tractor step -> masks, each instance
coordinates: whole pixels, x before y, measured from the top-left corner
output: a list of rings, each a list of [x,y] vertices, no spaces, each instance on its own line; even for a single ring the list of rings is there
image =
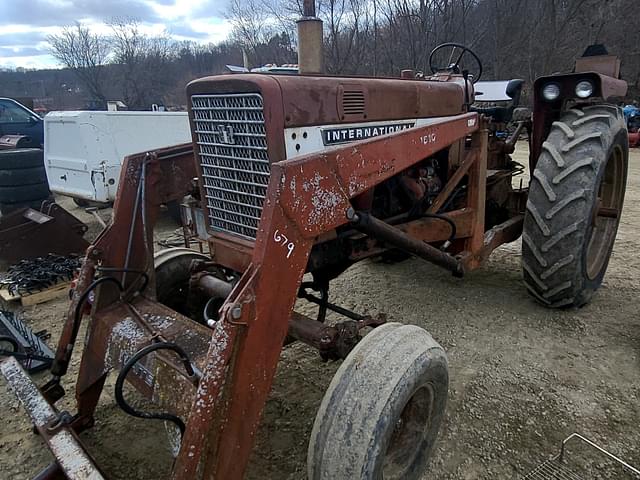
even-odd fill
[[[47,444],[55,458],[59,468],[69,480],[101,480],[105,478],[99,470],[90,456],[85,450],[79,439],[66,420],[71,419],[67,414],[58,412],[46,401],[37,387],[19,363],[14,357],[10,357],[0,363],[0,372],[5,378],[9,386],[23,406],[40,434]]]

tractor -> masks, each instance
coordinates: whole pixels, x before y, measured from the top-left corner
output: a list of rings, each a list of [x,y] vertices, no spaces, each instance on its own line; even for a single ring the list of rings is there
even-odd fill
[[[574,72],[539,78],[533,86],[533,111],[519,107],[523,81],[481,82],[482,62],[471,49],[456,43],[441,44],[431,52],[429,73],[404,70],[399,78],[322,76],[322,22],[315,17],[314,2],[304,1],[305,16],[299,23],[300,75],[241,73],[200,78],[186,86],[193,143],[127,156],[123,166],[112,222],[88,249],[78,277],[48,383],[37,387],[13,359],[1,363],[0,368],[56,459],[38,478],[104,478],[77,435],[94,424],[94,413],[108,374],[116,370],[115,401],[130,415],[164,422],[176,456],[171,475],[174,480],[243,478],[283,346],[298,340],[317,349],[322,360],[343,360],[319,407],[308,446],[308,479],[418,479],[426,470],[445,411],[449,379],[446,352],[424,329],[354,312],[330,302],[330,282],[356,262],[373,257],[415,255],[460,277],[482,266],[495,248],[522,237],[523,284],[537,301],[551,308],[576,308],[590,301],[603,280],[616,235],[624,198],[628,155],[627,132],[617,100],[625,95],[627,84],[618,78],[619,64],[615,57],[588,55],[578,60]],[[181,247],[154,252],[153,228],[162,204],[182,200],[185,222],[208,247],[207,253]],[[60,411],[54,405],[65,393],[60,381],[67,373],[84,317],[89,317],[77,381],[75,413]],[[529,135],[530,161],[527,168],[510,158],[523,131]],[[155,405],[153,410],[132,405],[123,392],[126,380]],[[317,319],[293,311],[300,298],[317,305]],[[328,310],[345,320],[325,323]],[[516,177],[528,170],[531,181],[524,185]]]

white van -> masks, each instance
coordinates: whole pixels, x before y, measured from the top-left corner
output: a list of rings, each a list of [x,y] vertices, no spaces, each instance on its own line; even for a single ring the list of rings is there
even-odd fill
[[[191,141],[188,114],[183,112],[112,111],[57,111],[46,114],[44,122],[44,160],[50,188],[52,192],[72,197],[79,203],[83,201],[110,202],[115,200],[122,162],[125,156]]]

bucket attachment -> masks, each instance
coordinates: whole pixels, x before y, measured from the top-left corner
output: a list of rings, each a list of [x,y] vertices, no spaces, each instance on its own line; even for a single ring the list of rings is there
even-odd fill
[[[28,208],[21,209],[0,217],[0,268],[4,268],[21,260],[33,258],[51,253],[62,255],[67,255],[71,253],[84,253],[89,244],[83,237],[89,227],[54,202],[45,201],[39,210]]]

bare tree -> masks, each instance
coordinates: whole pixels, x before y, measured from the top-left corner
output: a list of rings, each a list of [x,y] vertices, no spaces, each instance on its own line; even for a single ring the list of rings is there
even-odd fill
[[[261,65],[268,62],[272,62],[272,59],[262,58],[259,51],[259,46],[268,42],[275,33],[273,25],[269,20],[265,4],[258,0],[231,0],[228,16],[233,27],[232,34],[233,40],[241,46],[250,58],[254,66]]]
[[[105,80],[103,72],[103,67],[109,56],[110,48],[108,40],[103,36],[92,32],[80,23],[76,22],[75,26],[65,27],[59,35],[49,35],[48,40],[52,55],[65,66],[73,70],[87,90],[92,99],[103,102],[106,100],[104,92]]]
[[[113,52],[113,63],[118,66],[122,97],[123,101],[131,108],[146,109],[153,103],[163,102],[162,93],[172,86],[177,72],[171,66],[172,62],[176,56],[178,47],[167,34],[152,36],[147,35],[142,32],[137,21],[132,19],[114,19],[109,23],[112,29],[111,44]]]

